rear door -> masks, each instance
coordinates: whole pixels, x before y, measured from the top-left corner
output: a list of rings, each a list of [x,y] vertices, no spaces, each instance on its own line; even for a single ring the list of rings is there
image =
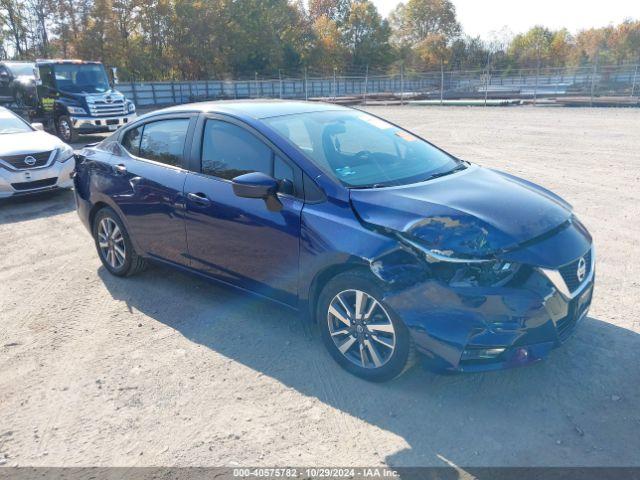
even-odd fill
[[[117,193],[111,195],[125,216],[130,233],[143,253],[169,262],[188,265],[184,216],[184,202],[183,189],[187,173],[183,167],[186,152],[190,144],[190,139],[196,117],[191,115],[171,116],[154,117],[147,122],[130,127],[122,133],[118,150],[112,157],[114,183],[118,185]]]
[[[263,137],[242,123],[225,117],[209,115],[202,118],[195,133],[191,167],[193,171],[188,174],[185,185],[186,205],[186,230],[192,267],[219,280],[253,291],[294,306],[297,300],[300,224],[300,216],[303,204],[300,194],[302,190],[302,172],[279,152]],[[231,179],[241,174],[257,171],[273,176],[281,181],[281,190],[278,195],[283,207],[280,212],[268,211],[264,200],[237,197],[233,192]]]

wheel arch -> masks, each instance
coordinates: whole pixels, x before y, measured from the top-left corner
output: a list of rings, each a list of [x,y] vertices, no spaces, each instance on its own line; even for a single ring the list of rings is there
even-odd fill
[[[107,204],[108,203],[102,201],[98,201],[92,206],[90,211],[89,214],[89,224],[93,232],[95,216],[98,212],[104,208],[112,208],[111,205]]]
[[[372,280],[377,281],[377,279],[364,259],[355,259],[350,262],[330,265],[317,272],[312,281],[309,288],[307,308],[307,312],[312,323],[317,323],[316,312],[318,299],[322,290],[330,280],[343,273],[354,273],[358,272],[371,277]]]
[[[144,257],[145,255],[141,253],[142,251],[135,237],[132,233],[132,231],[126,217],[115,202],[109,201],[111,200],[102,196],[94,200],[88,215],[89,225],[91,229],[91,233],[93,234],[94,221],[97,213],[104,208],[110,208],[116,213],[126,229],[129,235],[129,238],[134,248],[138,254]]]

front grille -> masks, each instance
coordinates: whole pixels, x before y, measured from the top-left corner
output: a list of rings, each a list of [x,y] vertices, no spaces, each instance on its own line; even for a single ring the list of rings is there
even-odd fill
[[[43,152],[17,155],[0,157],[2,160],[10,165],[15,169],[21,170],[41,167],[46,165],[51,155],[52,151],[46,151],[48,152]],[[35,161],[34,165],[30,165],[24,161],[29,157],[32,157]]]
[[[126,105],[124,100],[115,100],[110,103],[103,101],[96,101],[89,104],[90,112],[92,116],[103,117],[126,115]]]
[[[572,293],[577,290],[582,282],[578,278],[577,272],[580,260],[580,258],[560,268],[559,271],[569,290]],[[582,258],[584,258],[586,270],[583,280],[587,278],[591,272],[592,265],[591,258],[592,253],[590,249]]]
[[[51,178],[29,182],[12,183],[11,185],[15,190],[20,191],[32,190],[41,188],[45,188],[57,184],[57,177]]]
[[[572,334],[578,321],[584,316],[585,316],[591,304],[593,292],[593,288],[589,287],[586,291],[582,293],[579,297],[573,300],[569,306],[569,311],[567,316],[555,322],[559,340],[563,343]]]

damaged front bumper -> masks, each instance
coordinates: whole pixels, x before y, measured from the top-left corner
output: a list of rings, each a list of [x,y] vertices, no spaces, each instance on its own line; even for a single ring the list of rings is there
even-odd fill
[[[592,298],[595,275],[595,260],[592,254],[592,267],[588,275],[574,292],[568,295],[558,283],[554,283],[543,270],[530,267],[520,278],[517,286],[485,287],[453,287],[436,280],[428,280],[398,291],[388,293],[384,300],[403,320],[412,334],[417,350],[424,355],[426,366],[433,370],[455,372],[475,372],[501,369],[532,364],[542,359],[553,349],[570,337],[576,326],[587,314]]]

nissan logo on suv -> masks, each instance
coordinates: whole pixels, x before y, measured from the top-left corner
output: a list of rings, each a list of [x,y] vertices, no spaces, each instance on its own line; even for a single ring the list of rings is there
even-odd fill
[[[28,156],[24,158],[24,163],[28,166],[34,166],[37,162],[36,158],[35,158],[32,156]]]

